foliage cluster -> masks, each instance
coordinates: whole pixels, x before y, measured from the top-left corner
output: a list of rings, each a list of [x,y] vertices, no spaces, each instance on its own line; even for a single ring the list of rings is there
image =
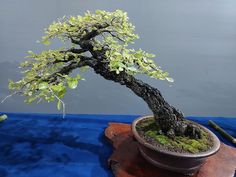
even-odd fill
[[[49,46],[53,39],[60,39],[63,45],[61,48],[52,50],[52,49],[44,51],[38,54],[31,51],[28,52],[27,60],[21,63],[22,72],[24,75],[22,79],[16,82],[10,81],[9,84],[9,88],[15,91],[14,94],[20,94],[27,97],[26,98],[25,102],[30,103],[35,101],[40,102],[41,100],[45,100],[49,102],[56,100],[58,101],[57,106],[59,110],[64,103],[60,98],[63,98],[68,88],[73,89],[77,87],[79,81],[84,80],[79,74],[73,78],[70,73],[77,68],[83,68],[82,71],[88,66],[85,61],[94,60],[108,63],[110,71],[120,75],[121,71],[131,75],[140,74],[145,74],[153,78],[170,81],[173,82],[168,73],[163,71],[152,59],[155,55],[146,52],[141,49],[136,50],[128,46],[140,37],[134,33],[135,27],[130,23],[126,12],[119,10],[112,12],[98,10],[94,13],[87,12],[82,16],[78,16],[64,17],[53,23],[47,28],[45,30],[45,36],[42,37],[41,43]],[[104,53],[104,57],[100,58],[93,55],[96,53]],[[93,46],[91,48],[83,47],[88,43]]]

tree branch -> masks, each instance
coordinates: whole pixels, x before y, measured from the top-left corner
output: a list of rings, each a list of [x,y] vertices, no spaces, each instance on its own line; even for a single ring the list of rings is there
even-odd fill
[[[93,38],[101,33],[100,29],[104,29],[108,27],[109,25],[110,27],[110,25],[106,23],[107,24],[99,24],[94,27],[98,28],[89,32],[80,39],[80,41],[91,40],[89,39]]]
[[[74,38],[70,36],[69,38],[70,38],[72,43],[75,44],[80,45],[80,41],[73,39]]]
[[[61,52],[70,52],[78,54],[80,54],[88,51],[89,50],[85,49],[80,48],[82,49],[71,48],[71,49],[64,51]]]
[[[106,32],[110,34],[112,37],[116,38],[121,41],[124,42],[125,42],[125,41],[116,35],[111,32],[115,32],[113,31],[108,30],[104,30],[101,32]]]
[[[90,39],[95,37],[96,36],[100,34],[101,33],[97,30],[91,30],[93,31],[89,32],[79,40],[81,41],[90,40]]]
[[[45,81],[49,81],[50,83],[55,82],[58,76],[61,75],[67,75],[73,71],[74,69],[79,68],[84,66],[88,66],[93,67],[96,65],[97,61],[97,59],[91,57],[81,56],[80,57],[80,61],[73,61],[68,65],[63,67],[58,71],[54,73],[45,79],[43,80]]]
[[[83,48],[79,49],[72,48],[70,49],[69,49],[65,51],[59,51],[62,53],[72,52],[73,53],[80,54],[88,51],[88,49],[81,49]],[[74,56],[72,55],[70,56],[68,56],[70,57],[64,60],[57,60],[53,62],[53,64],[60,63],[60,62],[64,62],[65,63],[73,60],[74,58]]]

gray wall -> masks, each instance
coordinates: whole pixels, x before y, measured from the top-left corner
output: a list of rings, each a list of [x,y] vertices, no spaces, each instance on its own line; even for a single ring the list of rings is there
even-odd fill
[[[168,83],[144,77],[142,79],[154,86],[159,88],[168,102],[180,109],[187,115],[214,116],[236,116],[236,82],[235,78],[236,74],[236,0],[163,0],[141,0],[98,0],[68,0],[64,1],[60,0],[1,0],[0,5],[0,98],[3,98],[10,93],[7,88],[7,80],[11,79],[15,80],[20,77],[19,71],[17,67],[19,62],[23,61],[27,50],[39,51],[46,48],[35,42],[40,38],[43,33],[43,29],[46,27],[54,20],[65,15],[81,15],[87,10],[93,11],[99,9],[112,11],[116,9],[121,9],[128,12],[130,19],[136,26],[136,32],[141,36],[140,40],[136,42],[135,47],[141,48],[149,52],[158,54],[156,61],[164,69],[170,72],[176,82],[170,88]],[[151,113],[144,102],[130,91],[124,87],[109,81],[107,81],[90,71],[84,75],[86,81],[80,84],[78,89],[69,92],[65,99],[67,107],[67,113],[93,113],[116,114],[146,114]],[[17,112],[48,112],[46,113],[58,112],[54,104],[43,103],[30,105],[23,104],[23,98],[17,96],[0,105],[0,111]]]

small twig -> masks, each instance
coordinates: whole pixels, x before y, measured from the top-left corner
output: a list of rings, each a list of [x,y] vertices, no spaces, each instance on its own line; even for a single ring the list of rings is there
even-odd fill
[[[41,102],[42,100],[42,98],[40,98],[37,102],[37,104]]]
[[[112,37],[116,38],[122,42],[124,43],[125,41],[123,39],[116,35],[111,32],[115,32],[116,31],[105,30],[100,31],[104,33],[105,32],[109,33]]]
[[[4,103],[7,99],[17,94],[17,93],[21,93],[21,91],[15,91],[15,92],[11,94],[6,96],[5,98],[1,100],[0,104]]]
[[[64,51],[60,51],[60,53],[65,53],[70,52],[80,54],[88,51],[88,49],[84,49],[80,48],[80,49],[75,48],[71,48],[69,49]]]
[[[49,89],[53,96],[55,96],[57,100],[61,102],[63,110],[63,118],[65,118],[65,104],[53,91],[49,86]]]
[[[232,143],[235,145],[236,145],[236,138],[233,137],[225,131],[214,122],[212,120],[208,120],[210,121],[208,122],[210,126],[211,126],[215,129],[223,136],[227,139]]]

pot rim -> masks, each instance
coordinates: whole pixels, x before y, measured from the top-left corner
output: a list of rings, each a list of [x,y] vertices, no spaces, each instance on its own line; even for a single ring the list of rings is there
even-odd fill
[[[134,136],[139,143],[148,148],[155,151],[168,155],[177,157],[190,158],[202,158],[210,156],[216,153],[220,148],[220,142],[218,138],[215,134],[205,127],[195,122],[191,121],[192,122],[195,124],[196,124],[208,132],[213,139],[213,147],[207,151],[202,152],[193,154],[187,153],[176,152],[160,149],[159,150],[156,146],[152,145],[144,140],[144,139],[140,137],[136,129],[136,126],[138,122],[144,119],[151,118],[154,116],[142,116],[140,117],[139,117],[132,122],[132,131]]]

